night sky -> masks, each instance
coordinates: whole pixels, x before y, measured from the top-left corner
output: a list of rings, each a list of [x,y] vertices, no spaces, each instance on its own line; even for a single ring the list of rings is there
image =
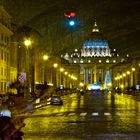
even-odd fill
[[[140,51],[139,41],[140,37],[140,9],[139,11],[140,5],[140,0],[3,0],[2,2],[5,8],[9,13],[12,17],[12,22],[20,26],[25,25],[29,26],[40,32],[44,39],[46,35],[51,24],[52,24],[59,28],[60,23],[62,25],[63,19],[64,21],[63,14],[64,12],[68,12],[69,10],[73,10],[76,12],[79,23],[79,27],[77,27],[77,30],[83,28],[86,36],[90,33],[93,26],[94,21],[95,17],[99,26],[111,47],[116,48],[122,51],[126,50],[134,53]],[[79,45],[83,42],[79,41]]]

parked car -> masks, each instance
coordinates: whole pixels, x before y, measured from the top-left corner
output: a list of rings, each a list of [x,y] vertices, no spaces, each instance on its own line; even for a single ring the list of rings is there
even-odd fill
[[[52,95],[54,96],[50,97],[50,104],[52,105],[56,104],[61,105],[63,105],[63,102],[60,96],[56,95]]]

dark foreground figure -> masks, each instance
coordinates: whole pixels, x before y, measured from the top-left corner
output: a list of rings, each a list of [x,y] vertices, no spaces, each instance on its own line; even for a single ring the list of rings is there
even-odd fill
[[[23,123],[20,124],[18,128],[16,128],[12,120],[11,116],[11,112],[8,110],[2,110],[0,113],[0,140],[22,140],[22,136],[24,135],[23,133],[20,129],[26,125]]]

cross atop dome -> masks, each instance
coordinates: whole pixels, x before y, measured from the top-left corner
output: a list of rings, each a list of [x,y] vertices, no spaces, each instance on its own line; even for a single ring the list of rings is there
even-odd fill
[[[99,32],[99,29],[95,20],[94,25],[92,31],[93,32]]]

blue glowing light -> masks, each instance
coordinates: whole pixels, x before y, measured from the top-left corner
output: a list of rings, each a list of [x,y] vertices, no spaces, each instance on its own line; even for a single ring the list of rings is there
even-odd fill
[[[76,25],[75,24],[75,23],[72,19],[70,22],[69,20],[69,25],[72,26]]]
[[[104,87],[106,89],[110,89],[112,87],[112,83],[110,73],[109,69],[106,73],[105,80],[104,84],[105,82]]]
[[[92,84],[88,84],[87,87],[88,90],[99,90],[101,85],[99,84],[101,83],[96,83]]]
[[[105,41],[107,40],[99,39],[94,39],[92,40],[88,40],[84,42],[83,47],[86,48],[109,48],[109,46],[107,42]]]

